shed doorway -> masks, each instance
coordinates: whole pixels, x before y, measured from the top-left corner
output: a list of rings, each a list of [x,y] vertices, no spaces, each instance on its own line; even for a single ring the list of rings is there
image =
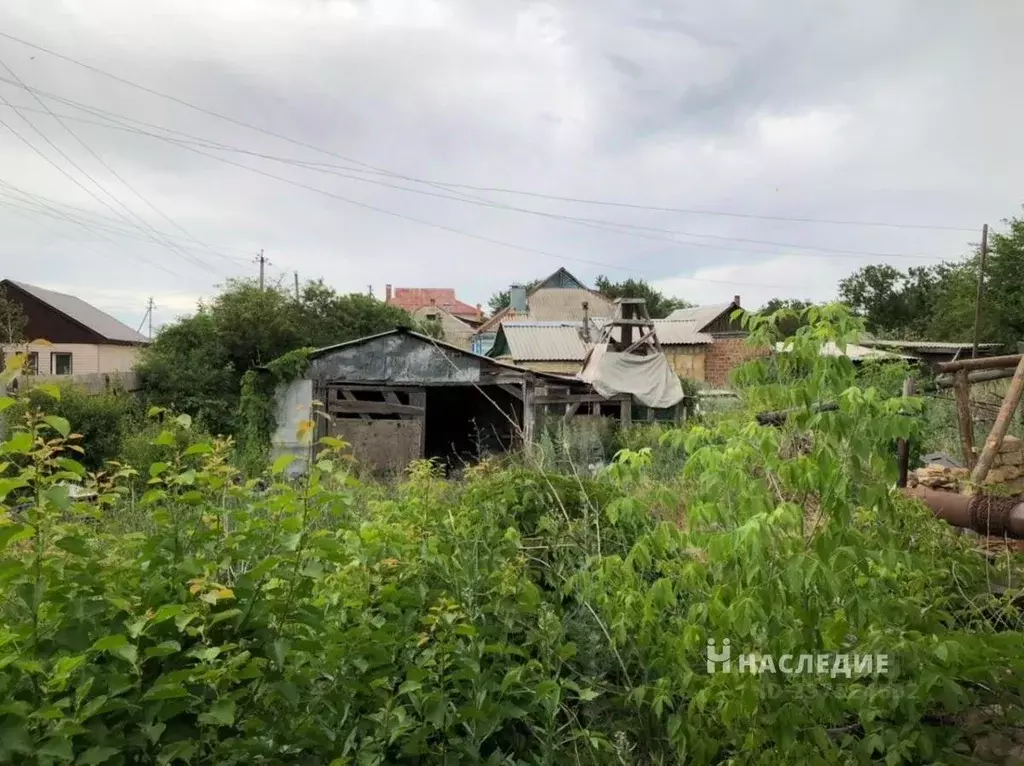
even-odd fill
[[[426,388],[425,443],[425,458],[437,458],[447,473],[475,464],[488,455],[503,455],[514,449],[518,441],[523,420],[522,401],[498,385],[478,386],[439,386]]]

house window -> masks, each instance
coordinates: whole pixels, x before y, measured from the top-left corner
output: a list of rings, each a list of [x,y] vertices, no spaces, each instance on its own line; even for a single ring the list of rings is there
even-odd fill
[[[24,369],[27,374],[37,375],[39,370],[39,353],[34,351],[28,353]]]
[[[63,353],[55,352],[51,354],[51,374],[58,375],[72,375],[72,353]]]

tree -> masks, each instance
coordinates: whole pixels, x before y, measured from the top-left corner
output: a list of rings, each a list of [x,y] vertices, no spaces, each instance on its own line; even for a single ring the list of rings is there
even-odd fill
[[[494,293],[488,300],[488,307],[490,308],[492,315],[509,307],[510,303],[510,290],[505,290]],[[535,279],[525,284],[527,294],[541,283],[541,279]]]
[[[779,312],[785,312],[778,317],[777,324],[778,329],[782,336],[787,337],[791,336],[801,327],[809,324],[806,315],[806,310],[814,304],[809,301],[794,299],[785,299],[773,298],[762,307],[758,313],[766,316],[775,314]]]
[[[943,280],[951,277],[956,269],[963,268],[963,264],[944,264],[937,266],[911,267],[904,272],[890,265],[870,265],[863,267],[839,283],[839,293],[841,300],[852,308],[855,313],[864,317],[868,332],[895,336],[902,339],[924,338],[932,328],[935,304],[942,294]]]
[[[1005,233],[995,233],[991,235],[991,253],[987,268],[985,294],[983,301],[983,317],[989,320],[987,324],[990,337],[994,340],[1014,344],[1024,339],[1024,219],[1017,217],[1003,222],[1009,227]]]
[[[16,301],[10,298],[5,287],[0,287],[0,344],[14,344],[24,342],[28,320],[21,305]]]
[[[638,280],[630,278],[622,282],[614,283],[605,276],[601,275],[596,278],[595,284],[599,293],[610,300],[621,298],[641,298],[645,300],[646,306],[651,318],[665,318],[673,311],[680,308],[685,308],[696,305],[682,299],[666,296],[642,279]]]
[[[326,346],[389,330],[397,326],[410,327],[414,324],[405,311],[362,294],[340,295],[321,281],[308,282],[298,298],[278,284],[262,290],[253,280],[235,280],[207,305],[200,305],[197,313],[164,327],[142,355],[138,368],[145,393],[150,402],[192,415],[212,432],[224,434],[234,432],[242,374],[298,348]]]

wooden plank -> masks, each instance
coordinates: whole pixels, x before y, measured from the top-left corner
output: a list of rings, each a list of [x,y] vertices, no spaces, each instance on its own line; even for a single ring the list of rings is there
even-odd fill
[[[576,414],[580,407],[581,403],[577,401],[575,402],[570,402],[566,403],[565,408],[564,419],[568,420],[570,418]]]
[[[337,411],[330,401],[330,393],[332,389],[343,399],[349,401],[357,401],[354,395],[348,387],[334,387],[332,388],[327,388],[328,398],[325,404],[329,411]],[[364,413],[360,413],[360,418],[364,420],[371,420],[369,414]]]
[[[973,443],[973,424],[970,405],[970,391],[967,370],[961,369],[954,374],[954,387],[956,399],[957,418],[959,428],[961,447],[965,466],[973,469],[976,463],[976,455]]]
[[[1014,374],[1014,370],[1010,369],[997,369],[995,370],[978,371],[969,373],[967,377],[968,383],[972,384],[1002,379],[1012,378]],[[954,375],[948,374],[935,377],[935,387],[939,389],[950,388],[955,385]]]
[[[523,401],[523,385],[518,386],[511,384],[500,384],[498,387],[505,391],[518,400]]]
[[[1016,367],[1024,356],[1016,354],[974,359],[967,359],[936,364],[935,369],[939,372],[955,372],[962,369],[967,371],[1010,368]]]
[[[971,474],[971,482],[977,485],[983,482],[995,458],[1001,447],[1014,413],[1024,392],[1024,356],[1018,363],[1014,377],[1004,399],[998,415],[980,456]]]
[[[371,391],[381,393],[388,391],[403,393],[423,392],[423,387],[405,386],[392,386],[384,384],[351,384],[343,382],[334,381],[330,381],[326,384],[328,389],[334,389],[338,390],[345,389],[352,391]]]
[[[402,404],[397,395],[397,393],[392,390],[386,390],[382,392],[384,397],[385,401],[392,404],[398,405]]]
[[[541,396],[535,397],[535,404],[545,404],[586,403],[597,402],[601,403],[611,401],[610,399],[603,397],[598,394],[567,394],[569,395]]]
[[[330,404],[330,411],[346,414],[410,415],[420,417],[425,416],[425,409],[409,405],[393,404],[386,402],[358,401],[347,400]]]
[[[620,426],[624,428],[631,426],[632,420],[632,415],[631,411],[632,403],[630,398],[623,398],[620,403]]]
[[[524,444],[527,448],[534,442],[535,436],[536,413],[535,390],[535,386],[532,380],[528,378],[522,382],[523,392],[522,400],[523,402],[523,430],[522,437]]]
[[[901,488],[906,487],[908,478],[909,468],[909,441],[906,439],[900,439],[898,443],[898,479],[897,486]],[[903,390],[903,397],[906,398],[912,396],[915,390],[914,378],[909,377],[904,381]]]

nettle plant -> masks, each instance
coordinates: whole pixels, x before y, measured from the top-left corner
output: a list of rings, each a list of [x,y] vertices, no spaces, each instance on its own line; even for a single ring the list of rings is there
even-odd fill
[[[605,556],[574,578],[573,587],[596,604],[627,667],[635,669],[630,688],[622,688],[639,714],[637,729],[629,733],[652,753],[690,763],[832,763],[842,761],[935,762],[958,733],[951,716],[974,704],[1021,705],[1019,673],[1024,657],[1018,634],[997,633],[994,621],[978,620],[980,602],[999,599],[987,596],[985,560],[922,507],[902,499],[894,489],[895,464],[889,447],[896,438],[915,436],[920,400],[888,397],[856,385],[856,371],[848,359],[820,353],[826,342],[842,347],[856,338],[862,326],[839,305],[809,309],[809,323],[788,340],[787,352],[748,364],[738,376],[751,411],[793,409],[783,428],[760,427],[750,415],[667,434],[665,440],[686,450],[684,525],[663,523],[640,537],[625,556]],[[886,655],[888,672],[860,677],[841,655]],[[743,316],[753,344],[775,343],[775,317]],[[718,652],[729,639],[733,672],[708,673],[705,660],[710,639]],[[738,672],[738,660],[750,654],[773,656],[764,673]],[[616,502],[611,522],[647,513],[631,497]],[[788,670],[798,666],[800,655],[815,656],[813,668],[803,663],[800,673],[771,672],[776,659],[793,654]],[[619,458],[627,477],[650,458],[628,452]],[[837,411],[816,411],[816,404],[837,402]],[[1004,597],[999,611],[1016,612]],[[831,655],[822,669],[817,655]]]

